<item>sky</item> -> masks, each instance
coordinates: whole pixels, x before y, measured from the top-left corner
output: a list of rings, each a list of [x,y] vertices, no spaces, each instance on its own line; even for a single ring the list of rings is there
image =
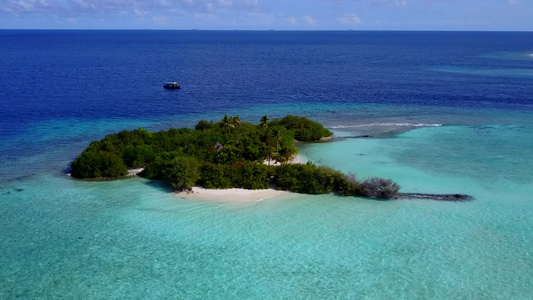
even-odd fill
[[[157,0],[151,1],[133,0],[0,0],[0,29],[189,29],[222,30],[457,30],[490,31],[533,31],[533,0],[202,0]]]

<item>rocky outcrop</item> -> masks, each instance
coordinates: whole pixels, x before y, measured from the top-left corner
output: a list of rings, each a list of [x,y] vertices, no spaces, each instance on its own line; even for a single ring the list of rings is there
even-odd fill
[[[461,194],[431,194],[409,193],[401,193],[395,198],[403,200],[408,199],[424,199],[428,200],[447,201],[461,202],[474,200],[473,196]]]
[[[333,140],[333,136],[329,136],[327,137],[323,137],[321,138],[317,141],[315,142],[321,142],[319,143],[325,142],[329,142]]]

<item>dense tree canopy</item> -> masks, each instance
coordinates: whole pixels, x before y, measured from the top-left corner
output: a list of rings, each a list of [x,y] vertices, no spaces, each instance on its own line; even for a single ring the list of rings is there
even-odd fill
[[[311,164],[287,164],[299,150],[294,145],[294,140],[305,141],[316,141],[333,134],[320,124],[303,117],[289,116],[271,121],[265,115],[257,125],[241,121],[238,116],[230,117],[226,115],[218,122],[202,120],[192,129],[184,128],[155,132],[150,132],[142,128],[131,131],[125,130],[118,133],[108,135],[101,140],[92,142],[71,164],[73,176],[77,178],[114,178],[126,175],[128,168],[144,168],[140,175],[147,178],[163,180],[177,190],[188,190],[195,185],[211,188],[223,189],[230,188],[263,189],[273,184],[279,189],[302,193],[318,194],[329,193],[387,198],[394,197],[400,188],[390,180],[376,179],[362,183],[330,168]],[[265,165],[265,161],[273,161],[282,164],[278,166]]]
[[[322,126],[321,124],[304,117],[289,115],[279,120],[275,120],[270,124],[276,125],[278,124],[293,132],[296,140],[304,142],[308,142],[317,141],[324,137],[332,136],[332,132]]]

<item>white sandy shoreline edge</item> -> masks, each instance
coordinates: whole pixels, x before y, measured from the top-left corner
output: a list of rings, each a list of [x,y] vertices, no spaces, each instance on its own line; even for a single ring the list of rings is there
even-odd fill
[[[251,202],[254,202],[283,195],[291,194],[290,192],[271,189],[252,190],[235,188],[222,190],[223,189],[207,189],[199,187],[193,187],[191,192],[182,192],[176,193],[177,196],[188,199],[210,200],[219,201]],[[296,154],[290,163],[295,164],[299,164],[303,163],[302,157]],[[275,165],[279,165],[279,163],[265,161],[264,164]]]
[[[235,188],[229,189],[207,189],[199,187],[193,187],[191,192],[182,192],[176,193],[177,196],[188,199],[212,200],[219,201],[253,202],[260,201],[266,199],[288,194],[291,192],[270,189],[252,190]],[[303,161],[301,156],[296,154],[290,163],[293,164],[301,164]],[[273,161],[269,162],[265,160],[264,164],[273,165],[278,165],[280,164]]]
[[[209,200],[222,201],[253,202],[288,194],[291,192],[270,189],[252,190],[235,188],[229,189],[207,189],[200,187],[193,187],[191,192],[181,192],[175,193],[178,197],[189,199]],[[299,155],[295,155],[290,164],[301,164],[305,160]],[[143,170],[143,168],[133,169],[128,170],[128,176],[135,176]],[[279,165],[279,163],[265,161],[264,164],[275,165]]]
[[[210,200],[223,201],[250,202],[260,201],[265,199],[279,196],[289,194],[289,192],[272,189],[252,190],[234,188],[222,190],[218,189],[206,189],[199,187],[193,187],[191,192],[182,192],[176,193],[177,196],[188,199]]]

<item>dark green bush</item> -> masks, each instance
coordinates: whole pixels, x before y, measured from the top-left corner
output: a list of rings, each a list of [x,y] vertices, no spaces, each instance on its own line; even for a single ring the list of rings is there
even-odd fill
[[[140,175],[147,178],[164,180],[178,190],[187,190],[196,184],[209,188],[225,189],[229,188],[266,189],[272,182],[279,189],[302,193],[314,194],[333,193],[349,196],[362,196],[385,198],[393,198],[398,192],[400,186],[389,180],[373,178],[361,184],[353,177],[347,176],[328,167],[311,165],[285,165],[298,151],[294,146],[294,138],[303,141],[314,141],[333,134],[320,124],[306,118],[295,116],[288,116],[271,122],[265,115],[261,120],[260,124],[256,125],[241,121],[238,116],[231,117],[225,116],[220,122],[216,122],[201,120],[194,129],[183,128],[153,133],[141,128],[132,131],[124,130],[118,133],[105,136],[102,140],[93,142],[72,162],[72,176],[79,178],[121,177],[127,174],[127,168],[145,167]],[[274,167],[263,164],[264,160],[282,162],[281,166]],[[214,147],[218,142],[222,147]]]
[[[206,163],[201,168],[201,177],[198,183],[203,187],[209,189],[228,189],[234,187],[230,177],[226,175],[226,170],[227,166],[218,164]]]
[[[281,189],[300,193],[315,194],[331,193],[335,191],[336,184],[338,180],[338,172],[326,167],[319,167],[309,164],[287,164],[276,167],[276,172],[275,183],[276,187]]]
[[[241,161],[229,165],[213,164],[206,164],[201,167],[201,178],[198,183],[205,188],[224,189],[233,188],[256,189],[265,189],[269,187],[270,182],[270,178],[273,174],[273,167],[270,167],[263,164],[243,161]]]
[[[157,156],[155,158],[151,163],[147,165],[144,169],[139,175],[149,179],[163,179],[163,171],[166,166],[170,165],[172,161],[179,157],[185,156],[182,152],[173,151],[171,152],[164,152]]]
[[[275,185],[278,189],[286,190],[301,193],[314,194],[335,193],[346,196],[362,196],[360,184],[356,181],[354,177],[347,176],[340,172],[324,166],[316,166],[312,164],[288,164],[277,167],[275,171],[276,176],[274,181]]]
[[[71,165],[72,170],[71,173],[74,177],[83,179],[88,178],[113,177],[119,177],[127,174],[127,168],[120,157],[112,153],[90,149],[89,151],[85,151],[74,160]]]
[[[327,129],[322,126],[321,124],[304,117],[289,115],[279,120],[276,120],[271,123],[275,124],[279,124],[283,126],[288,130],[294,132],[295,139],[301,141],[306,142],[317,141],[324,137],[331,136],[333,133]]]
[[[254,163],[242,161],[233,164],[226,167],[225,175],[229,177],[232,183],[233,187],[237,188],[252,189],[265,189],[269,188],[271,172],[272,168],[268,166],[261,163]]]
[[[361,185],[356,179],[355,176],[351,175],[345,175],[341,173],[339,174],[336,180],[336,193],[343,196],[363,196]]]
[[[191,157],[183,157],[178,157],[169,162],[164,165],[162,172],[162,178],[165,182],[169,183],[175,189],[179,191],[190,190],[196,183],[200,178],[200,164],[195,158]]]
[[[109,134],[101,140],[92,143],[72,164],[72,175],[79,178],[89,178],[110,176],[115,177],[124,175],[123,166],[119,166],[115,156],[123,160],[122,164],[131,168],[144,167],[149,169],[142,173],[147,177],[161,178],[161,171],[155,171],[161,161],[154,164],[156,157],[168,152],[177,152],[185,156],[195,157],[200,163],[233,164],[239,161],[261,162],[268,158],[284,162],[291,158],[297,151],[293,144],[294,133],[279,124],[271,128],[259,126],[241,121],[238,116],[230,117],[226,116],[219,122],[200,121],[196,126],[196,130],[186,128],[174,129],[152,133],[142,128],[130,131],[125,129],[117,134]],[[112,160],[114,163],[103,163],[102,158],[98,158],[102,152],[114,155],[106,160]],[[224,146],[220,149],[214,149],[218,141]]]
[[[148,163],[153,161],[155,157],[155,154],[151,145],[139,145],[135,146],[129,145],[124,149],[123,158],[125,165],[131,168],[138,168],[143,166]]]
[[[211,121],[202,120],[200,121],[199,121],[195,127],[195,130],[203,131],[204,130],[212,129],[217,127],[216,123],[215,123]]]

